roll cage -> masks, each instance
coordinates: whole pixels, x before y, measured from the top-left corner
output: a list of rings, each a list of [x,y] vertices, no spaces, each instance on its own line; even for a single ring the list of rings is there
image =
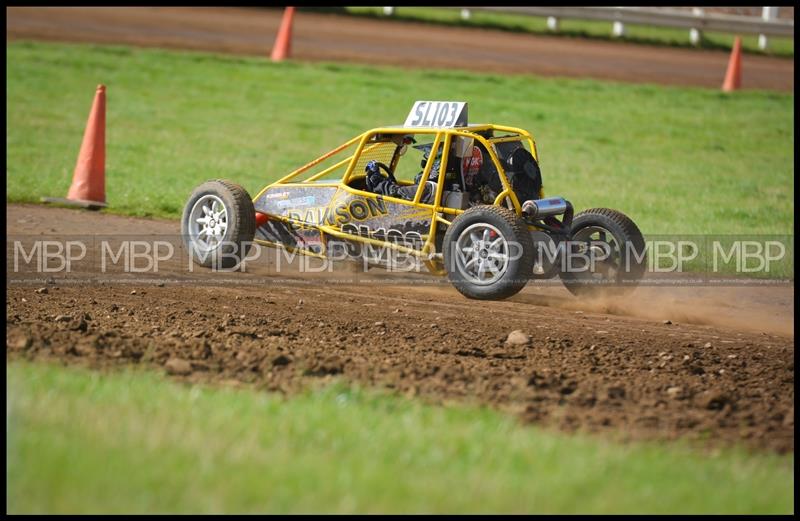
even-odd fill
[[[364,174],[355,168],[364,152],[372,145],[386,141],[387,136],[401,136],[409,134],[429,134],[434,135],[432,150],[437,150],[443,142],[443,149],[440,165],[447,165],[453,139],[457,137],[471,138],[483,145],[497,172],[503,188],[494,201],[494,205],[505,205],[519,215],[521,211],[521,203],[511,187],[494,145],[500,143],[527,140],[533,159],[539,160],[535,142],[531,134],[523,129],[509,126],[489,124],[476,124],[463,127],[447,128],[428,128],[396,126],[374,128],[361,134],[283,177],[269,186],[292,183],[319,185],[320,179],[346,164],[346,170],[337,184],[351,191],[366,192],[357,188],[351,187],[351,183]],[[440,213],[458,215],[465,210],[442,206],[441,201],[445,183],[437,183],[437,190],[432,204],[422,203],[423,187],[429,178],[436,154],[431,154],[424,169],[413,204]],[[301,180],[296,179],[310,169],[356,143],[355,152],[343,160],[311,176]],[[391,160],[390,168],[394,171],[399,157],[396,151]],[[382,195],[387,201],[407,203],[410,201]],[[504,132],[506,135],[494,136],[494,132]],[[253,199],[258,199],[263,190]],[[491,137],[484,137],[489,132]],[[374,138],[384,139],[379,141]]]
[[[390,142],[398,142],[397,136],[414,135],[433,135],[432,151],[438,150],[439,145],[443,144],[439,168],[444,169],[447,164],[453,140],[460,137],[474,139],[474,143],[480,143],[495,167],[502,186],[494,201],[493,205],[504,205],[521,216],[521,203],[512,188],[494,144],[526,140],[532,155],[538,162],[538,155],[533,137],[523,129],[508,126],[489,124],[473,124],[468,126],[448,128],[391,126],[374,128],[359,135],[312,161],[300,167],[261,190],[252,200],[258,201],[266,192],[283,188],[335,188],[353,196],[382,199],[387,203],[392,203],[423,210],[430,218],[427,233],[422,234],[422,248],[417,248],[367,236],[353,235],[323,222],[310,222],[280,215],[271,215],[270,219],[279,221],[294,227],[313,228],[319,231],[321,240],[326,236],[338,239],[351,240],[375,246],[386,246],[394,250],[421,258],[431,272],[437,274],[444,274],[439,243],[444,234],[439,225],[449,226],[452,220],[466,210],[444,206],[442,200],[445,182],[437,182],[435,195],[432,204],[422,202],[423,189],[430,176],[436,157],[436,153],[431,153],[423,169],[417,192],[411,201],[373,193],[353,186],[354,181],[364,177],[363,169],[364,155],[373,147]],[[352,154],[318,172],[309,173],[312,169],[352,146],[356,146]],[[317,257],[324,256],[324,252],[307,250],[256,238],[257,242]],[[391,157],[390,168],[394,170],[398,160],[399,144]],[[345,172],[339,179],[327,177],[344,167]]]

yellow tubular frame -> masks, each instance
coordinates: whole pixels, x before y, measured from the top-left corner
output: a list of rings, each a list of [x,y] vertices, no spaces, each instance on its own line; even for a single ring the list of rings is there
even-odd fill
[[[438,148],[444,137],[444,145],[440,165],[447,165],[452,137],[466,137],[475,139],[484,146],[498,173],[503,189],[494,201],[494,205],[502,205],[505,200],[509,208],[519,215],[521,211],[520,203],[510,184],[494,149],[494,143],[527,140],[531,153],[538,163],[539,159],[534,137],[523,129],[503,125],[486,124],[454,128],[379,127],[363,133],[265,187],[252,199],[256,202],[268,189],[278,185],[301,185],[314,182],[350,161],[341,181],[331,181],[330,186],[336,186],[348,192],[358,194],[366,192],[349,187],[348,183],[353,176],[353,171],[361,155],[372,148],[368,144],[369,139],[377,134],[435,134],[430,156],[422,174],[419,186],[412,202],[383,195],[385,200],[430,210],[432,218],[427,239],[420,250],[386,241],[345,233],[325,224],[309,224],[292,220],[285,217],[271,215],[270,218],[294,225],[311,226],[319,230],[321,234],[352,241],[387,247],[400,252],[418,257],[427,257],[424,263],[433,274],[445,274],[443,268],[436,258],[430,255],[434,250],[440,223],[448,227],[451,221],[444,218],[444,214],[456,216],[465,211],[441,206],[441,199],[444,189],[444,183],[437,183],[434,204],[420,203],[426,181],[428,181]],[[359,143],[353,154],[305,180],[292,182],[294,178],[355,143]],[[298,249],[256,238],[255,242],[270,246],[283,248],[289,251],[319,257],[324,256],[307,250]],[[475,133],[487,130],[506,132],[514,135],[492,138],[485,138]],[[545,197],[542,190],[538,197]]]

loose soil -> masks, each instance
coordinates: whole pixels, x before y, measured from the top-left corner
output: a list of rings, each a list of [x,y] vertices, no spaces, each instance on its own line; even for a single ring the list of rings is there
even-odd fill
[[[757,450],[794,452],[794,385],[793,286],[758,287],[640,288],[628,299],[597,301],[577,300],[559,286],[532,284],[515,297],[499,302],[468,301],[445,282],[427,275],[396,277],[379,269],[349,279],[340,274],[300,274],[297,261],[279,271],[271,261],[255,265],[244,273],[219,273],[198,269],[189,274],[182,258],[160,264],[158,274],[100,273],[97,258],[67,274],[38,274],[23,266],[13,271],[14,240],[19,240],[29,248],[34,239],[59,239],[92,233],[94,238],[134,233],[173,239],[180,229],[176,221],[137,219],[100,213],[29,205],[7,205],[7,359],[49,360],[104,369],[136,365],[164,372],[182,381],[242,385],[290,394],[334,378],[414,396],[433,403],[466,402],[483,404],[516,414],[520,419],[549,429],[589,432],[618,439],[689,440],[704,447],[742,445]],[[520,344],[505,343],[512,330],[524,332]]]

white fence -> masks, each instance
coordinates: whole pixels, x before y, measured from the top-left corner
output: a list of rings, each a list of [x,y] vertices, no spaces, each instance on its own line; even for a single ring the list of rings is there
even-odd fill
[[[762,50],[767,48],[769,36],[778,37],[794,37],[794,19],[778,19],[778,7],[763,7],[761,17],[736,15],[706,12],[703,8],[694,8],[690,11],[676,9],[645,7],[542,7],[538,6],[480,7],[456,7],[460,10],[462,19],[470,19],[471,11],[478,10],[546,17],[548,29],[558,31],[560,19],[598,20],[612,22],[612,35],[616,37],[624,36],[626,24],[657,26],[688,29],[691,43],[698,44],[703,31],[715,31],[731,33],[759,34],[759,46]],[[384,7],[384,14],[391,15],[394,11],[395,7]]]

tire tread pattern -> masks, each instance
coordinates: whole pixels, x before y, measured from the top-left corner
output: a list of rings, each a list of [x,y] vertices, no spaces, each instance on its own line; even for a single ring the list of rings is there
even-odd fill
[[[451,246],[457,239],[454,231],[458,228],[460,222],[473,219],[477,216],[491,216],[502,221],[510,227],[513,235],[510,240],[521,243],[524,253],[522,257],[513,262],[517,263],[515,271],[517,275],[511,281],[498,282],[499,286],[496,290],[489,292],[475,291],[473,285],[456,277],[448,270],[448,277],[459,292],[469,298],[485,300],[498,300],[507,298],[517,293],[526,285],[533,268],[533,242],[527,227],[523,221],[515,212],[503,207],[492,205],[481,205],[470,208],[456,217],[448,227],[444,237],[443,246],[447,256]],[[445,266],[450,265],[451,260],[445,259]]]
[[[203,261],[193,255],[191,246],[188,242],[187,220],[192,207],[201,196],[207,194],[215,194],[230,204],[229,231],[227,240],[237,244],[240,259],[244,257],[252,246],[252,241],[255,235],[256,227],[255,212],[252,199],[244,188],[226,179],[211,179],[194,189],[185,206],[181,226],[181,231],[186,247],[195,262],[201,266],[210,267],[215,262],[211,259],[218,254],[217,250]],[[231,268],[235,266],[231,257],[223,257],[219,265],[224,268]]]
[[[582,211],[576,215],[573,221],[573,227],[588,218],[600,216],[610,221],[619,228],[624,235],[624,240],[631,242],[637,255],[645,251],[645,243],[642,233],[632,219],[617,210],[606,208],[591,208]],[[586,295],[595,295],[603,291],[611,294],[620,293],[625,293],[633,289],[637,284],[631,283],[611,288],[587,285],[566,278],[562,275],[562,281],[567,289],[572,293],[579,296]],[[642,261],[631,264],[631,269],[627,272],[627,276],[637,281],[643,275],[647,265],[646,256],[642,256]]]

